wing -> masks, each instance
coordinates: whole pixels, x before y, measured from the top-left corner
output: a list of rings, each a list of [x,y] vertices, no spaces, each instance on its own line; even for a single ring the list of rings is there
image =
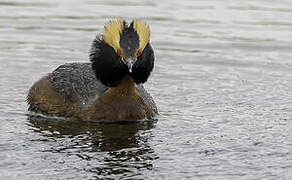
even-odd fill
[[[153,99],[151,95],[147,92],[142,84],[138,84],[140,85],[136,85],[136,88],[138,92],[146,104],[154,110],[154,112],[158,113],[157,107],[156,104]]]
[[[95,74],[92,69],[91,63],[71,63],[65,64],[60,66],[49,75],[50,80],[53,88],[67,100],[70,100],[77,103],[81,103],[82,105],[90,103],[94,103],[96,99],[102,95],[108,88],[108,87],[104,85],[96,78]]]

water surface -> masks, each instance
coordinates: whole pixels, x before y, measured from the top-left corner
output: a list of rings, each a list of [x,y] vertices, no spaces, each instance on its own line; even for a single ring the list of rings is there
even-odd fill
[[[106,178],[129,179],[292,179],[292,61],[292,2],[287,0],[273,1],[252,0],[218,1],[209,0],[193,1],[184,0],[178,1],[102,1],[78,0],[25,1],[1,0],[0,5],[0,174],[0,179],[89,179]],[[29,88],[33,83],[63,63],[74,62],[88,62],[88,52],[91,42],[97,33],[101,33],[104,23],[111,18],[145,19],[151,28],[151,43],[155,50],[156,62],[154,71],[145,86],[154,98],[159,108],[160,114],[155,120],[133,123],[82,123],[74,121],[27,117],[25,98]]]

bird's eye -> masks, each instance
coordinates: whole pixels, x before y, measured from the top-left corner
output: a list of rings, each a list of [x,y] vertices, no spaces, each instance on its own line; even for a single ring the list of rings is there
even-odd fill
[[[137,57],[141,55],[142,53],[139,49],[136,54]]]
[[[117,53],[121,58],[123,55],[123,54],[121,50],[119,49],[118,48]]]

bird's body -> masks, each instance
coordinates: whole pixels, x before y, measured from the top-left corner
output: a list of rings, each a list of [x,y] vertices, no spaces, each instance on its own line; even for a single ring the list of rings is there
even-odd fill
[[[94,121],[97,120],[135,120],[153,117],[157,112],[157,108],[151,96],[146,91],[141,83],[146,82],[153,68],[153,64],[154,60],[153,51],[149,43],[149,39],[144,40],[141,47],[141,36],[138,32],[143,25],[138,21],[133,21],[131,25],[127,26],[124,21],[112,21],[105,26],[105,32],[102,38],[99,36],[94,40],[90,54],[90,59],[92,63],[73,63],[61,65],[55,70],[35,83],[31,88],[27,97],[27,101],[29,105],[29,110],[46,115]]]

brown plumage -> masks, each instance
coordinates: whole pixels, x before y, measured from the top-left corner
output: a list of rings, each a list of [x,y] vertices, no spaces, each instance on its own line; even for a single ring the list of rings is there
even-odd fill
[[[124,120],[137,120],[152,117],[158,113],[157,108],[151,96],[147,93],[142,84],[147,80],[153,68],[154,57],[152,49],[149,42],[149,30],[147,25],[140,21],[135,20],[128,26],[125,21],[117,20],[119,21],[111,21],[105,26],[106,42],[100,35],[94,40],[90,54],[90,59],[93,64],[85,63],[75,63],[62,65],[53,72],[36,82],[30,89],[27,99],[30,111],[51,116],[64,117],[88,121],[105,120],[117,121]]]
[[[61,95],[53,89],[48,75],[34,84],[30,90],[27,99],[28,104],[30,105],[29,110],[42,114],[47,115],[61,117],[68,117],[81,120],[88,120],[86,121],[95,120],[134,120],[146,118],[150,118],[157,114],[157,109],[146,104],[143,99],[139,94],[136,89],[133,79],[129,76],[125,76],[121,83],[117,86],[113,88],[109,88],[94,104],[88,107],[80,107],[75,103],[77,98],[73,96],[71,100],[67,100]]]

